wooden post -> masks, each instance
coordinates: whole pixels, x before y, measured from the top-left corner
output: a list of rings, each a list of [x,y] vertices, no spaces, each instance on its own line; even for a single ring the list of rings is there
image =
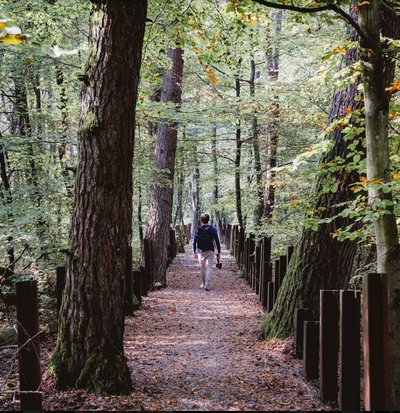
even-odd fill
[[[282,283],[287,271],[287,256],[283,255],[282,254],[279,258],[279,284],[280,282],[279,288],[281,287]]]
[[[351,410],[360,411],[360,317],[361,319],[360,306],[361,291],[340,291],[340,335],[339,370],[339,410]]]
[[[364,366],[365,410],[391,410],[391,385],[389,351],[388,299],[387,284],[386,274],[372,273],[365,276],[363,282],[363,320]]]
[[[59,316],[59,312],[61,308],[62,302],[63,291],[64,291],[66,279],[66,267],[64,266],[60,266],[56,267],[56,289],[57,309],[57,317]]]
[[[308,380],[317,380],[319,372],[319,322],[315,321],[304,321],[304,325],[303,346],[303,369],[304,377]]]
[[[244,229],[238,227],[239,229],[239,236],[238,234],[239,242],[238,250],[239,252],[237,258],[239,264],[243,264],[243,263],[240,259],[240,254],[244,251],[245,233]]]
[[[264,259],[265,249],[264,247],[265,239],[264,237],[261,241],[260,248],[261,248],[260,252],[259,273],[259,288],[258,297],[260,302],[262,303],[263,299],[264,291],[266,287],[265,280]]]
[[[146,270],[145,274],[146,274],[143,285],[143,289],[144,295],[147,295],[151,288],[153,280],[152,261],[152,250],[151,243],[150,239],[145,238],[144,241],[144,246],[145,270]]]
[[[130,316],[133,315],[133,279],[132,256],[132,247],[128,245],[127,252],[126,260],[125,283],[125,292],[124,311],[126,316]]]
[[[275,291],[274,296],[275,296],[274,300],[275,302],[278,295],[278,293],[280,286],[280,261],[278,258],[276,261],[275,259],[275,264],[274,279],[274,283]]]
[[[262,306],[266,309],[267,309],[268,297],[268,283],[272,281],[272,276],[271,265],[268,261],[263,263],[264,268],[263,273],[264,273],[263,282],[263,287],[261,299]]]
[[[287,247],[287,265],[289,265],[289,263],[293,254],[294,250],[294,246],[292,245],[291,245]]]
[[[21,410],[42,411],[42,396],[39,392],[41,381],[40,348],[38,310],[37,281],[21,281],[16,283],[17,316],[18,326],[19,364],[20,398],[20,406]],[[24,391],[30,391],[38,393],[24,393]]]
[[[258,295],[259,294],[260,286],[260,273],[261,253],[261,246],[262,245],[258,244],[255,249],[254,278],[254,283],[253,290],[254,288],[256,294]]]
[[[136,271],[133,272],[133,293],[137,299],[140,305],[142,301],[142,274],[144,271],[144,267],[141,267],[140,270]]]
[[[339,330],[338,326],[339,320],[339,295],[337,290],[320,290],[320,360],[319,364],[320,374],[320,391],[323,402],[337,403],[338,399],[338,361],[339,339]]]
[[[300,359],[303,358],[303,352],[304,330],[304,322],[312,320],[311,311],[307,308],[296,308],[294,315],[294,329],[295,351],[295,356]]]
[[[251,274],[252,268],[252,263],[254,262],[255,258],[255,235],[251,233],[250,235],[249,246],[249,267],[248,282],[251,286],[252,280]]]
[[[268,282],[267,285],[267,313],[271,312],[273,308],[274,304],[275,296],[275,287],[273,282]]]

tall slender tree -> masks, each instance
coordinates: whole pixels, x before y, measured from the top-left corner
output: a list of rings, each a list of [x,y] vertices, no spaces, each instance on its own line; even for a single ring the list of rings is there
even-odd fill
[[[363,77],[367,150],[367,178],[369,182],[379,182],[386,186],[390,181],[390,164],[388,130],[389,101],[386,91],[385,77],[390,71],[385,69],[385,64],[380,37],[382,32],[387,33],[389,24],[394,24],[393,28],[398,34],[400,23],[400,17],[383,1],[376,0],[359,5],[360,26],[365,35],[361,40],[361,59],[363,70]],[[376,185],[368,185],[369,206],[377,212],[383,207],[384,211],[374,222],[375,238],[377,249],[377,264],[378,272],[387,274],[389,310],[389,340],[392,374],[392,407],[395,411],[400,409],[400,268],[400,246],[396,218],[393,212],[393,198],[392,191]],[[385,19],[385,15],[391,17]]]
[[[79,159],[72,226],[72,247],[68,274],[61,313],[57,346],[52,358],[53,368],[58,380],[59,387],[71,386],[112,393],[128,393],[131,388],[131,378],[123,350],[125,276],[128,246],[130,242],[132,229],[132,167],[136,101],[143,40],[147,10],[147,0],[93,0],[90,18],[90,52],[86,65],[81,92],[81,110],[79,132]]]

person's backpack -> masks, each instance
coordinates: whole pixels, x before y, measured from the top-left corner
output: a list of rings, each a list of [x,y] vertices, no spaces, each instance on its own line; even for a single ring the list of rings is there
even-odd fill
[[[198,249],[202,251],[206,251],[213,250],[213,237],[214,239],[211,229],[213,228],[210,226],[201,226],[203,227],[198,227],[197,232],[197,245]]]

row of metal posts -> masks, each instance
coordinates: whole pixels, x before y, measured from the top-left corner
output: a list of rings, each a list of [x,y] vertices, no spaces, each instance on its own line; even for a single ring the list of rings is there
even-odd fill
[[[360,410],[360,400],[364,398],[364,409],[369,411],[374,410],[390,410],[390,380],[387,289],[386,275],[382,274],[372,273],[365,276],[363,282],[363,291],[351,290],[320,290],[320,310],[319,321],[312,321],[312,315],[308,309],[296,309],[295,316],[296,357],[303,358],[303,369],[305,378],[309,380],[319,380],[321,396],[325,402],[338,403],[340,410]],[[363,381],[364,395],[361,394],[361,371],[363,371]],[[361,370],[361,358],[364,362]]]
[[[41,381],[41,374],[39,328],[39,307],[37,289],[37,281],[22,281],[16,283],[17,311],[19,362],[20,400],[20,410],[42,411],[42,395],[40,391]],[[144,263],[137,272],[132,270],[132,247],[128,246],[126,266],[126,283],[124,309],[127,316],[132,315],[134,310],[133,296],[134,294],[140,305],[142,296],[146,296],[151,289],[154,282],[152,267],[152,258],[153,250],[151,241],[145,237],[143,245]],[[58,316],[61,307],[67,272],[65,266],[58,266],[56,270],[56,290],[57,312]],[[176,240],[176,231],[171,228],[168,248],[167,265],[171,263],[177,253],[178,247]]]

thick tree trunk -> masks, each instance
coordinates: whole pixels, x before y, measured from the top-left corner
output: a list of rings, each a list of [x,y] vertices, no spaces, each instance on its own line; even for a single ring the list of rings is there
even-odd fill
[[[126,258],[132,230],[132,167],[136,101],[147,6],[147,0],[105,0],[92,2],[90,48],[81,94],[81,116],[78,137],[79,162],[76,186],[76,196],[72,224],[72,249],[60,320],[60,325],[57,346],[52,359],[53,369],[57,376],[59,387],[80,387],[99,392],[118,393],[128,393],[131,388],[131,379],[123,349],[125,276]]]
[[[168,122],[167,120],[157,127],[156,157],[155,164],[156,168],[163,172],[162,180],[159,184],[150,186],[149,191],[149,215],[150,219],[146,234],[152,242],[154,250],[152,267],[153,269],[153,280],[162,287],[166,287],[167,248],[169,241],[169,233],[172,216],[173,198],[173,184],[175,165],[175,159],[177,143],[177,130],[178,126],[176,122]],[[168,70],[164,70],[163,77],[163,83],[161,95],[161,102],[172,102],[179,106],[181,102],[181,87],[183,67],[182,48],[168,49],[168,55],[172,62],[172,68]]]
[[[365,106],[366,136],[367,144],[367,181],[386,183],[390,182],[389,148],[388,133],[388,119],[389,105],[384,82],[384,64],[380,41],[381,18],[380,13],[381,1],[373,0],[360,7],[360,26],[368,38],[361,41],[361,60],[363,68],[363,79]],[[399,237],[397,228],[396,217],[393,211],[393,199],[391,191],[384,192],[377,184],[368,186],[369,205],[374,211],[383,209],[387,212],[379,216],[374,223],[378,273],[387,273],[388,287],[389,313],[389,340],[392,374],[392,407],[395,411],[400,409],[400,252]],[[385,201],[389,206],[384,206]]]
[[[348,241],[340,242],[331,235],[338,229],[348,226],[353,222],[347,218],[336,218],[329,224],[322,224],[317,232],[310,229],[304,229],[297,244],[277,299],[274,309],[267,318],[265,326],[265,335],[269,337],[290,335],[292,332],[294,309],[298,307],[309,307],[316,317],[319,309],[319,290],[344,288],[349,279],[353,260],[357,246],[356,242]],[[350,172],[345,169],[339,169],[333,173],[322,170],[316,178],[313,190],[315,201],[314,209],[319,212],[321,218],[328,218],[337,215],[341,209],[338,205],[351,199],[354,195],[350,189],[350,184],[359,180],[357,171]],[[335,91],[328,121],[328,125],[333,121],[346,115],[346,111],[360,109],[360,101],[356,99],[357,93],[357,84],[351,84],[345,88]],[[330,163],[337,157],[345,159],[349,152],[348,145],[352,142],[346,142],[341,128],[335,128],[330,137],[333,142],[333,147],[321,160],[322,165]],[[358,58],[357,49],[347,51],[347,55],[342,59],[341,66],[343,67],[355,62]],[[323,190],[327,182],[338,182],[337,192],[327,192]],[[353,34],[353,40],[357,37]]]
[[[279,98],[275,93],[275,95],[272,102],[270,111],[272,119],[266,128],[266,148],[265,181],[263,209],[263,217],[267,219],[271,218],[275,203],[275,180],[276,174],[274,169],[277,165],[277,151],[279,139],[279,123],[280,119]],[[266,54],[267,75],[271,83],[276,82],[279,77],[279,65],[280,53],[279,48],[276,43]],[[281,10],[273,12],[274,29],[274,37],[281,32],[282,15],[282,11]]]

